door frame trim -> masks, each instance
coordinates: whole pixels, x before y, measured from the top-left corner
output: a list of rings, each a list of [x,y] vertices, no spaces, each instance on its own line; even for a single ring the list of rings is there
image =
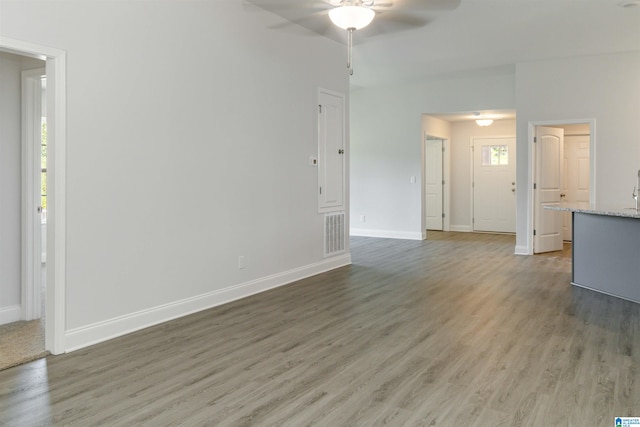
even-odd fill
[[[65,353],[66,285],[66,51],[6,37],[0,37],[0,50],[19,55],[46,60],[47,90],[48,154],[48,190],[47,265],[47,285],[45,306],[47,319],[45,326],[45,349],[54,354]]]
[[[527,203],[527,231],[526,229],[527,255],[534,255],[533,237],[534,221],[535,195],[533,189],[533,184],[535,180],[535,148],[534,144],[535,130],[536,126],[551,126],[581,124],[589,124],[590,128],[590,199],[591,203],[596,203],[596,171],[595,167],[596,163],[596,118],[586,118],[582,119],[546,120],[528,121],[528,134],[527,138],[529,163],[528,164]]]

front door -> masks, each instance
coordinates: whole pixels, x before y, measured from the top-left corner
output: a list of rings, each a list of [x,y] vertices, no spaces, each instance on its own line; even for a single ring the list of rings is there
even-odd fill
[[[510,137],[506,138],[475,138],[473,148],[473,231],[503,232],[514,233],[516,228],[516,155],[515,138]]]
[[[562,173],[563,145],[564,129],[538,126],[536,128],[534,145],[535,149],[534,201],[534,253],[538,253],[562,250],[563,246],[562,223],[561,212],[544,209],[545,206],[559,206],[561,199]]]

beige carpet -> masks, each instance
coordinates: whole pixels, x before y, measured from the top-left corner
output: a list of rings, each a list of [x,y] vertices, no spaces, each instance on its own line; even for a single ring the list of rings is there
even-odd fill
[[[4,325],[0,325],[0,370],[6,369],[27,362],[44,357],[49,354],[44,348],[44,326],[40,319],[31,321],[21,321]]]

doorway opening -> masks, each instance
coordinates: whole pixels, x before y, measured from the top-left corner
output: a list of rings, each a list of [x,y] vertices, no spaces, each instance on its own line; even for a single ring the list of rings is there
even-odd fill
[[[563,203],[575,204],[579,203],[588,205],[595,202],[595,120],[591,119],[545,122],[529,122],[529,147],[531,178],[530,199],[531,207],[529,225],[529,253],[533,254],[563,250],[566,243],[571,241],[571,213],[547,210],[544,206],[557,206]]]
[[[47,218],[46,245],[46,291],[43,299],[46,314],[45,337],[45,349],[53,354],[65,353],[65,334],[66,236],[66,169],[65,165],[66,153],[66,53],[62,50],[14,39],[3,37],[0,41],[0,51],[28,58],[33,58],[45,61],[46,89],[46,143],[46,214]],[[23,216],[34,220],[23,222],[31,224],[31,232],[35,226],[42,227],[42,218],[38,208],[41,204],[41,188],[33,185],[33,181],[28,187],[36,193],[37,197],[23,197]],[[42,260],[41,246],[34,244],[32,239],[26,239],[32,248],[29,255],[36,253],[39,255],[35,264],[40,265]],[[29,174],[32,178],[37,174],[41,178],[42,168],[40,162]],[[37,146],[38,157],[42,156],[42,145]],[[21,232],[24,240],[27,232],[25,226]],[[37,270],[31,265],[27,270],[33,273]],[[23,256],[23,259],[35,260],[33,256]],[[38,89],[42,90],[42,83],[40,79]],[[27,267],[23,263],[22,272]]]

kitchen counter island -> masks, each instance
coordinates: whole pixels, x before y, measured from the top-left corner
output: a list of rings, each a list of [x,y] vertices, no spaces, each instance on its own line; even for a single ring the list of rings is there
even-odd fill
[[[558,206],[547,206],[546,209],[572,212],[572,284],[632,301],[640,303],[640,214],[633,208],[622,208],[588,205],[590,204],[565,204]]]

